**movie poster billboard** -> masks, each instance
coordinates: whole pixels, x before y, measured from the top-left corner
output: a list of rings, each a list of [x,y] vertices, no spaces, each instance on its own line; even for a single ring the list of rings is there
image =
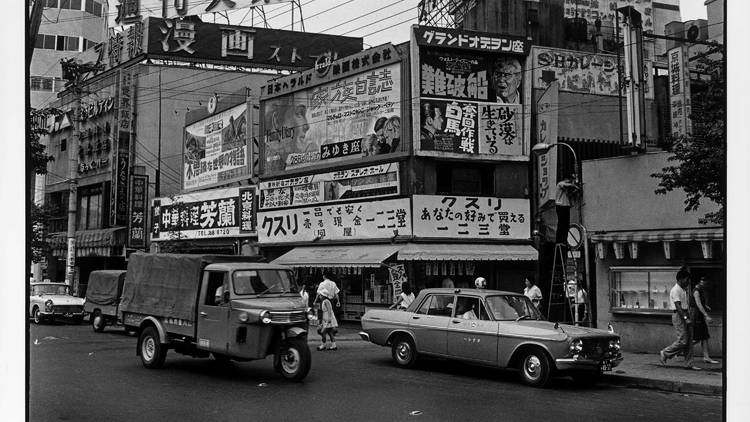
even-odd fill
[[[262,107],[263,119],[262,135],[264,151],[263,170],[264,174],[275,173],[315,165],[362,159],[368,157],[405,151],[406,147],[401,141],[401,76],[400,63],[396,63],[371,69],[312,87],[265,100]]]
[[[609,28],[614,28],[617,20],[615,15],[618,8],[626,6],[630,6],[636,9],[642,15],[642,27],[644,32],[653,32],[654,28],[653,4],[652,0],[565,0],[564,9],[564,18],[582,18],[586,20],[592,29],[598,18],[601,22],[602,27]],[[620,24],[624,26],[624,20],[621,15]]]
[[[338,240],[390,239],[396,236],[410,236],[412,232],[409,198],[339,204],[327,204],[318,206],[262,212],[258,212],[258,239],[260,244]]]
[[[190,239],[199,239],[250,236],[255,234],[255,191],[253,187],[235,187],[202,191],[169,197],[155,198],[152,205],[152,219],[151,240],[156,241]]]
[[[182,187],[186,191],[221,185],[248,178],[250,174],[249,151],[248,141],[249,115],[247,111],[247,104],[243,103],[187,126],[184,133]]]
[[[524,71],[525,57],[531,46],[523,38],[441,28],[415,27],[412,42],[414,56],[412,63],[414,79],[412,89],[418,92],[418,110],[414,110],[415,134],[417,150],[464,155],[489,156],[521,156],[524,151]]]
[[[530,203],[528,199],[513,198],[475,197],[432,195],[413,195],[414,236],[422,237],[461,239],[526,240],[530,238]]]
[[[373,198],[399,194],[399,163],[389,163],[324,173],[320,173],[270,181],[260,182],[259,187],[259,209],[285,208],[289,207],[341,201],[356,198]]]

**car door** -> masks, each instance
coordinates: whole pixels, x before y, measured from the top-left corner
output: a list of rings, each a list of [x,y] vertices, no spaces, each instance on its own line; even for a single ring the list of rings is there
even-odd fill
[[[417,309],[411,316],[411,326],[415,335],[416,348],[419,352],[443,355],[446,355],[446,334],[451,314],[452,307],[454,299],[454,295],[450,294],[433,294],[427,296]]]
[[[221,353],[225,353],[228,349],[228,344],[229,326],[228,321],[230,309],[229,303],[221,303],[217,304],[215,296],[218,288],[224,286],[228,290],[228,274],[224,271],[206,271],[204,274],[203,287],[198,308],[197,330],[198,342],[198,346],[202,349]]]
[[[498,332],[498,323],[491,320],[480,297],[459,295],[456,300],[455,313],[450,322],[447,332],[447,352],[449,356],[464,360],[479,361],[483,363],[497,364]]]

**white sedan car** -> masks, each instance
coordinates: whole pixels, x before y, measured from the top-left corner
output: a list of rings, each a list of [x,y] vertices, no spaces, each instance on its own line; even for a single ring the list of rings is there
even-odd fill
[[[36,324],[41,324],[47,320],[51,320],[57,317],[62,317],[69,318],[78,323],[82,322],[84,315],[84,299],[72,296],[69,292],[69,286],[61,283],[32,283],[28,312]]]

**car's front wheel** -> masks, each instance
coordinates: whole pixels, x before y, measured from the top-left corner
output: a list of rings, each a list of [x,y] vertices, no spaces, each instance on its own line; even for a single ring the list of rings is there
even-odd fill
[[[531,386],[538,387],[542,387],[549,381],[551,365],[546,353],[539,349],[533,348],[535,349],[530,349],[524,354],[519,367],[520,376],[525,383]]]
[[[151,326],[148,326],[142,332],[139,341],[140,353],[142,364],[147,368],[158,368],[162,366],[166,358],[167,348],[163,345],[160,342],[158,334],[155,328]]]
[[[42,324],[45,320],[41,313],[40,309],[36,306],[33,311],[33,319],[35,324]]]
[[[286,340],[279,350],[279,370],[283,377],[289,380],[298,382],[305,378],[309,371],[311,366],[311,354],[306,340],[298,338],[291,338]]]
[[[411,338],[405,335],[400,335],[394,339],[392,343],[392,357],[395,363],[400,366],[406,368],[411,368],[415,366],[417,359],[417,352],[414,343]]]

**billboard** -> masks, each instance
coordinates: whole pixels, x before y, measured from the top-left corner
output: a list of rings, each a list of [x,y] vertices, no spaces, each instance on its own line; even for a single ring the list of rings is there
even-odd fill
[[[373,198],[399,194],[399,163],[389,163],[325,173],[320,173],[284,179],[263,182],[259,183],[259,209],[283,208],[321,203],[328,203],[357,198]]]
[[[122,25],[130,23],[135,19],[147,16],[174,18],[180,18],[218,12],[226,12],[254,7],[260,7],[268,5],[275,5],[292,2],[292,0],[117,0],[117,4],[110,0],[111,10],[108,14],[110,22],[108,26]]]
[[[275,173],[316,165],[360,160],[364,158],[398,153],[409,150],[402,140],[401,106],[401,66],[399,62],[379,67],[370,67],[363,71],[345,76],[338,79],[262,101],[261,112],[263,116],[261,129],[263,148],[262,168],[264,174]]]
[[[413,110],[415,150],[419,152],[427,152],[486,158],[502,156],[523,156],[527,122],[524,113],[524,74],[525,56],[530,50],[530,43],[525,38],[454,29],[421,27],[414,26],[412,37],[412,91],[418,99]]]
[[[156,241],[189,239],[201,239],[248,236],[255,235],[255,192],[253,187],[236,187],[232,188],[209,190],[180,195],[174,197],[154,198],[152,206],[152,219],[151,240]]]
[[[131,175],[131,192],[129,212],[127,246],[133,248],[144,249],[146,246],[146,237],[148,232],[147,225],[147,216],[146,211],[148,196],[148,175]]]
[[[130,180],[131,154],[131,136],[135,123],[135,115],[134,110],[136,102],[137,82],[138,73],[136,67],[118,70],[118,92],[116,116],[117,120],[113,132],[116,136],[116,143],[113,154],[112,177],[112,188],[110,194],[110,225],[115,226],[128,226],[128,187]]]
[[[481,239],[504,240],[511,239],[526,240],[530,238],[530,204],[529,199],[485,197],[472,197],[441,195],[413,195],[414,236],[421,237],[460,239]]]
[[[276,29],[229,25],[173,19],[164,19],[151,17],[146,20],[146,28],[147,40],[144,48],[150,56],[204,63],[225,64],[295,70],[312,68],[320,57],[334,58],[355,53],[362,50],[362,38],[281,30]]]
[[[540,143],[553,144],[557,143],[558,133],[559,86],[556,81],[553,81],[537,102],[537,141]],[[537,160],[537,185],[538,205],[540,206],[555,198],[555,189],[557,182],[557,150],[553,148],[544,153],[538,155]]]
[[[601,27],[605,27],[614,28],[616,21],[616,10],[621,7],[630,6],[636,9],[642,16],[642,26],[644,32],[653,32],[654,26],[653,4],[652,0],[565,0],[564,13],[564,18],[584,18],[592,28],[598,18],[601,20]],[[624,20],[621,16],[620,20],[621,26]]]
[[[325,205],[320,206],[262,212],[258,212],[258,243],[310,242],[320,240],[343,240],[388,239],[398,236],[410,236],[412,232],[409,197],[387,200]]]
[[[690,81],[688,63],[688,53],[686,48],[680,47],[676,47],[668,51],[669,92],[670,104],[671,130],[672,136],[676,138],[688,134],[692,133],[692,125],[689,117],[691,112]]]
[[[183,190],[203,189],[209,187],[246,179],[250,177],[250,156],[251,152],[248,145],[248,130],[253,123],[249,120],[248,105],[244,103],[187,126],[184,132],[182,186]]]

